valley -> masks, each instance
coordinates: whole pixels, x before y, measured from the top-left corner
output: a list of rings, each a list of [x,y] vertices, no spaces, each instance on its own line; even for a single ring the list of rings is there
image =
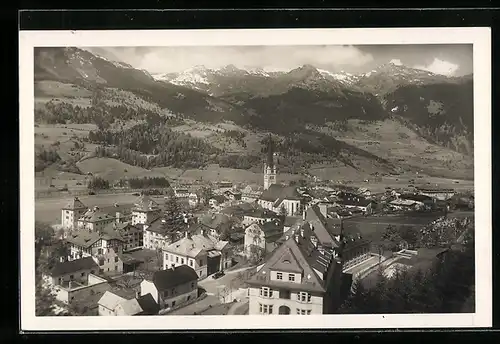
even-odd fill
[[[455,184],[455,180],[473,180],[472,132],[472,82],[470,78],[448,78],[401,66],[385,65],[369,73],[359,76],[327,72],[308,65],[286,72],[245,71],[232,66],[215,71],[199,66],[182,74],[153,76],[124,64],[114,63],[77,48],[43,48],[36,56],[35,91],[35,143],[37,152],[37,190],[66,187],[74,190],[85,189],[86,178],[91,174],[113,182],[124,178],[163,176],[169,179],[186,181],[201,180],[260,181],[263,146],[270,132],[277,141],[281,175],[286,181],[303,179],[305,175],[347,183],[364,184],[376,174],[388,178],[383,187],[398,179],[395,175],[418,175],[434,183]],[[48,63],[50,55],[66,55],[66,64],[61,66]],[[458,99],[451,97],[457,92],[462,92]]]

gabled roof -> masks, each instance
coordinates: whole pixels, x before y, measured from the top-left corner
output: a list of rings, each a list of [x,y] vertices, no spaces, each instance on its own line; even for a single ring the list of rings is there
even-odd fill
[[[247,216],[251,217],[267,219],[272,218],[276,218],[279,216],[276,212],[265,209],[260,207],[258,208],[252,208],[247,210],[243,212],[243,216]]]
[[[65,210],[77,210],[86,209],[87,207],[80,201],[78,197],[75,197],[65,205],[62,209]]]
[[[164,217],[159,217],[154,220],[150,222],[148,228],[147,226],[146,231],[154,232],[164,236],[170,234],[174,233],[179,230],[187,228],[187,226],[185,227],[177,228],[177,226],[171,226],[168,222]]]
[[[171,269],[157,271],[153,274],[152,281],[157,289],[157,290],[161,292],[174,287],[187,283],[197,281],[198,276],[194,269],[186,265],[181,265]]]
[[[297,191],[297,189],[293,186],[284,186],[277,184],[273,184],[266,190],[262,194],[259,198],[265,201],[275,202],[280,199],[289,200],[301,200],[301,198]]]
[[[91,222],[98,222],[108,220],[113,220],[116,218],[115,217],[107,213],[100,210],[100,209],[96,207],[92,209],[90,209],[81,216],[78,220],[78,221]]]
[[[69,261],[56,263],[50,272],[50,275],[54,277],[57,276],[65,275],[65,274],[78,272],[84,270],[94,269],[98,269],[97,265],[94,261],[92,257],[87,257]]]
[[[138,302],[142,310],[141,316],[142,315],[155,315],[159,313],[160,307],[155,301],[153,297],[150,293],[146,294],[141,296],[142,297],[137,298],[137,302]]]
[[[308,261],[309,255],[304,249],[306,247],[298,247],[307,245],[299,239],[300,244],[295,241],[295,236],[293,235],[276,249],[269,258],[259,272],[252,276],[247,282],[249,285],[264,285],[279,288],[281,287],[289,289],[318,292],[325,292],[325,282],[314,272],[313,268]],[[287,271],[301,273],[302,278],[300,282],[291,282],[286,280],[280,281],[270,280],[270,270],[279,270],[285,272]]]
[[[216,229],[223,225],[230,223],[230,219],[227,215],[219,213],[215,213],[213,214],[208,214],[199,219],[199,223],[211,229]]]
[[[134,202],[134,206],[133,210],[136,211],[146,212],[155,211],[159,209],[159,205],[153,200],[148,196],[143,194]]]
[[[329,224],[327,220],[321,212],[321,211],[317,205],[313,205],[307,209],[306,214],[306,220],[312,227],[314,234],[317,238],[321,245],[329,247],[338,247],[338,245],[332,236],[329,230]]]
[[[124,232],[133,232],[131,233],[138,232],[142,232],[142,229],[137,226],[133,225],[130,222],[126,221],[128,222],[124,222],[118,223],[114,222],[107,225],[104,229],[105,232],[110,233],[116,232],[116,235],[118,236],[122,235],[119,233]]]
[[[116,307],[121,303],[127,300],[111,292],[107,291],[105,291],[105,292],[101,298],[99,299],[98,304],[110,310],[115,310]]]
[[[200,234],[195,234],[190,236],[185,237],[171,244],[164,249],[165,251],[191,257],[195,257],[203,251],[217,250],[221,250],[229,243],[226,241],[218,241],[214,238],[207,234],[202,235]]]
[[[116,306],[115,311],[117,316],[131,316],[139,314],[143,311],[137,299],[133,299],[125,300],[121,302]]]

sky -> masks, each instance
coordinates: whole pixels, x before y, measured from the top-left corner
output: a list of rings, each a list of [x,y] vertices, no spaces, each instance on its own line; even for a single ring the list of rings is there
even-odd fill
[[[197,66],[202,65],[208,68],[219,68],[232,64],[239,68],[261,68],[267,71],[287,71],[309,63],[319,69],[324,69],[332,72],[365,73],[382,64],[390,62],[449,76],[459,76],[472,73],[472,45],[441,45],[360,45],[356,46],[340,45],[308,46],[256,46],[158,47],[104,47],[84,48],[111,60],[126,62],[136,68],[144,69],[152,74],[178,72]]]

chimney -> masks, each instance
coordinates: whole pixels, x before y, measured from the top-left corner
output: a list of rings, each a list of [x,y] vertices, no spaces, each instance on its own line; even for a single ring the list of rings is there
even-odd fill
[[[121,213],[118,211],[117,211],[115,216],[116,218],[116,223],[120,223],[121,221]]]
[[[68,284],[68,289],[72,289],[72,281],[69,281]]]
[[[99,210],[99,207],[98,206],[94,206],[93,210],[95,211]]]
[[[302,219],[305,220],[306,218],[306,210],[305,209],[303,210]]]
[[[297,234],[295,234],[295,240],[298,244],[299,240],[299,235]]]
[[[289,240],[289,235],[286,235],[285,238],[285,240]]]
[[[300,230],[300,234],[303,239],[304,237],[304,230],[302,227]]]
[[[205,234],[205,232],[202,228],[200,231],[202,236],[206,235]]]
[[[189,233],[187,230],[185,233],[185,238],[188,238],[189,237]]]

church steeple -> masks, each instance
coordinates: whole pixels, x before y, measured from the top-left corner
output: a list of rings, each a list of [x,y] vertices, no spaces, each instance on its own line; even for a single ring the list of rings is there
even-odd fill
[[[267,190],[271,185],[276,183],[276,177],[277,173],[275,160],[274,157],[274,147],[271,135],[269,135],[267,146],[267,158],[264,164],[264,189]]]

